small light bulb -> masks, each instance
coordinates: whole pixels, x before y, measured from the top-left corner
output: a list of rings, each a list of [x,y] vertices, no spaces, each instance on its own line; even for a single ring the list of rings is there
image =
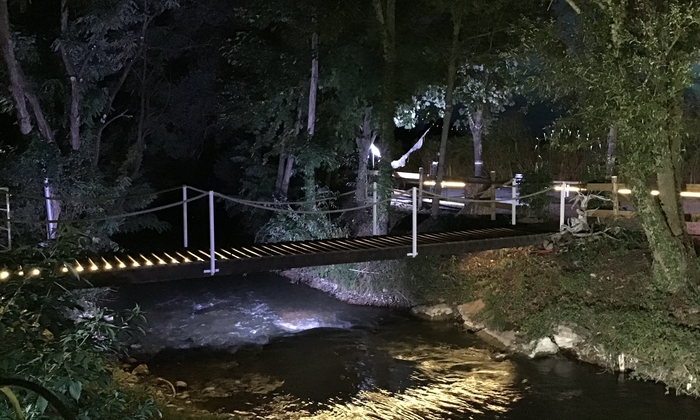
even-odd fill
[[[107,263],[106,263],[104,267],[105,270],[111,270],[113,268],[111,264]]]
[[[91,271],[96,271],[98,270],[98,266],[97,265],[93,265],[90,267]]]
[[[76,271],[79,272],[85,271],[84,270],[84,268],[80,265],[79,265],[76,267]]]
[[[31,272],[31,275],[36,276],[38,276],[40,274],[40,270],[38,268],[34,268]]]
[[[70,270],[68,268],[64,266],[64,267],[61,268],[61,272],[66,273]]]
[[[7,271],[4,271],[0,272],[0,280],[4,280],[8,278],[10,275],[11,274]]]
[[[23,276],[24,274],[24,272],[23,271],[19,271],[17,274],[20,276]]]

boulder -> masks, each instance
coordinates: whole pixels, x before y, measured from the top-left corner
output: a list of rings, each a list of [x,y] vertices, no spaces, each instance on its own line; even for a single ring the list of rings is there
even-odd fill
[[[558,353],[559,347],[548,337],[544,337],[538,340],[534,340],[527,345],[526,348],[528,351],[528,356],[533,359],[535,358],[553,355]]]
[[[562,349],[567,350],[571,350],[575,349],[578,345],[584,341],[583,337],[575,333],[573,329],[567,326],[559,325],[556,330],[552,337],[557,346]]]
[[[175,387],[179,389],[182,389],[187,388],[188,384],[186,382],[182,381],[176,381],[175,383]]]
[[[464,327],[469,331],[474,332],[484,329],[485,325],[479,321],[475,321],[474,318],[485,306],[484,302],[480,299],[474,301],[457,306],[457,311],[464,323]]]
[[[411,308],[411,313],[415,316],[422,319],[433,321],[445,321],[454,319],[454,311],[449,305],[442,303],[443,304],[431,305],[422,305]]]
[[[132,372],[131,371],[132,375],[147,375],[149,374],[149,370],[147,365],[145,364],[141,364],[137,366],[136,366]]]
[[[488,344],[500,350],[504,351],[513,349],[517,341],[517,333],[514,331],[497,331],[484,328],[476,333],[477,336]]]

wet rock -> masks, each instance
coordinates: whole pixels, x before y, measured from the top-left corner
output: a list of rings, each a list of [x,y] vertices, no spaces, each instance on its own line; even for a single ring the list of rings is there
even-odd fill
[[[140,364],[131,372],[133,376],[134,375],[147,375],[149,374],[149,370],[147,365],[145,364]]]
[[[176,381],[175,384],[175,388],[180,389],[182,389],[187,388],[188,384],[186,382],[182,381]]]
[[[469,331],[474,332],[484,329],[485,325],[479,321],[475,321],[474,318],[485,306],[483,300],[479,299],[474,301],[457,306],[457,312],[461,318],[464,323],[464,327]]]
[[[184,392],[178,395],[177,396],[178,399],[184,399],[182,400],[189,398],[189,394],[188,392]]]
[[[494,354],[491,356],[492,360],[499,362],[501,362],[507,359],[508,357],[509,356],[505,353],[501,352]]]
[[[454,317],[454,311],[449,305],[442,303],[443,304],[431,305],[422,305],[411,308],[411,313],[418,318],[433,321],[441,321],[452,320]]]
[[[201,393],[212,393],[216,391],[216,387],[212,386],[202,389]]]
[[[499,349],[500,350],[505,351],[513,349],[517,341],[517,333],[514,331],[497,331],[484,328],[476,333],[477,337],[478,337],[490,345]]]
[[[530,349],[528,356],[531,358],[535,358],[553,355],[558,353],[559,347],[548,337],[544,337],[538,340],[534,340],[527,345],[527,348]]]
[[[584,341],[583,337],[575,333],[573,329],[567,326],[563,325],[559,325],[556,330],[552,337],[557,346],[562,349],[567,350],[574,350],[578,345]]]
[[[124,380],[127,384],[132,385],[140,381],[140,379],[136,376],[127,372],[125,374]]]

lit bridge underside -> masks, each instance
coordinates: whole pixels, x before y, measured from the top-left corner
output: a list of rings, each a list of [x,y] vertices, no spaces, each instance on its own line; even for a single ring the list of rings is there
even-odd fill
[[[296,242],[261,244],[247,247],[221,248],[216,251],[216,260],[217,275],[227,275],[315,266],[407,258],[407,254],[411,252],[412,235],[380,236]],[[97,257],[73,261],[57,269],[67,275],[74,270],[95,286],[110,286],[209,277],[204,271],[209,268],[209,252],[204,250],[180,250],[180,251],[145,254],[125,254]],[[444,233],[424,233],[418,235],[418,256],[455,255],[481,251],[539,244],[553,232],[541,226],[520,227],[503,227]],[[4,277],[22,275],[38,275],[42,269],[26,267],[23,271],[11,270],[2,272]]]

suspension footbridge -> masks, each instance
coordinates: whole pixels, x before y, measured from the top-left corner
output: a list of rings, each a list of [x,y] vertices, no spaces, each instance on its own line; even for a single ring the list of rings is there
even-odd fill
[[[38,276],[45,270],[54,270],[65,275],[76,274],[86,278],[94,286],[119,285],[195,278],[218,275],[226,275],[314,266],[396,259],[423,256],[454,255],[480,251],[538,244],[556,230],[550,225],[515,225],[515,216],[511,226],[493,226],[461,231],[430,233],[418,233],[418,215],[423,197],[455,200],[455,197],[444,197],[414,188],[409,191],[392,190],[392,197],[382,200],[377,199],[375,184],[373,197],[365,204],[350,208],[317,210],[318,203],[338,197],[331,197],[311,202],[267,202],[246,200],[183,185],[181,200],[154,208],[118,215],[72,221],[58,220],[35,221],[11,219],[9,203],[11,196],[7,196],[7,229],[9,235],[12,224],[37,223],[53,226],[59,223],[95,222],[137,216],[175,207],[182,207],[183,245],[168,251],[137,253],[120,253],[88,256],[65,261],[56,267],[4,267],[0,273],[0,281],[16,276]],[[242,247],[216,247],[214,205],[216,199],[260,209],[283,213],[306,214],[333,214],[356,210],[372,210],[375,236],[258,244]],[[404,235],[376,235],[378,206],[399,202],[410,203],[412,216],[412,233]],[[209,249],[195,249],[189,245],[188,203],[207,198],[209,206]],[[48,201],[68,198],[44,197]]]

